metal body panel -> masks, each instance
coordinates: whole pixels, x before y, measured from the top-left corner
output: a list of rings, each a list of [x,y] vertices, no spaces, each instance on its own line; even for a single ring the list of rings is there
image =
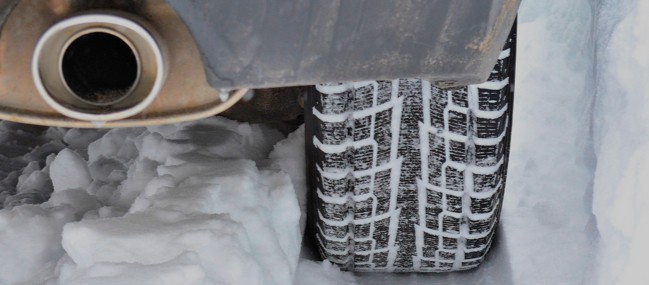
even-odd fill
[[[248,0],[222,0],[200,1],[173,0],[0,0],[0,119],[35,124],[75,127],[120,127],[168,123],[201,118],[225,111],[246,93],[242,89],[228,96],[229,90],[245,88],[264,88],[309,85],[325,82],[358,81],[414,77],[427,79],[444,88],[486,81],[515,19],[520,0]],[[127,119],[104,122],[94,122],[71,119],[56,112],[39,97],[29,68],[36,43],[49,27],[61,20],[94,9],[107,9],[134,14],[144,19],[160,34],[161,44],[168,53],[169,72],[162,92],[149,108]]]
[[[267,0],[205,1],[166,0],[185,22],[196,41],[204,61],[208,80],[215,88],[266,87],[305,85],[323,82],[389,79],[408,77],[425,78],[444,86],[463,85],[486,80],[515,18],[520,0],[338,0]]]

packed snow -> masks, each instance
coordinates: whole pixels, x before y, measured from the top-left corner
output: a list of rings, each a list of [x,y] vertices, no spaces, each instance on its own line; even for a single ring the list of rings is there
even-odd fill
[[[287,137],[270,127],[215,118],[174,125],[130,129],[90,130],[33,127],[0,121],[0,284],[397,284],[643,284],[649,277],[643,263],[649,254],[649,198],[647,174],[649,157],[649,40],[648,3],[636,0],[550,0],[546,1],[524,1],[520,10],[514,127],[507,188],[499,233],[486,263],[474,271],[446,274],[356,274],[342,272],[329,262],[318,261],[302,238],[305,225],[306,187],[303,126]]]
[[[3,184],[9,186],[16,182],[16,191],[5,188],[8,195],[0,214],[0,284],[235,284],[291,284],[296,271],[302,238],[301,213],[295,189],[305,190],[303,186],[295,187],[288,173],[298,172],[283,160],[296,158],[287,154],[287,148],[300,147],[304,139],[295,139],[300,133],[277,145],[275,153],[269,154],[283,134],[264,126],[243,124],[220,118],[169,126],[131,129],[97,130],[69,130],[54,128],[32,135],[57,147],[45,153],[39,147],[25,154],[18,150],[5,154],[6,160],[25,167],[7,174]],[[3,122],[4,145],[11,145],[16,137],[24,133],[20,126]],[[34,200],[25,194],[38,193],[46,202]],[[304,175],[298,175],[295,182],[304,184]]]

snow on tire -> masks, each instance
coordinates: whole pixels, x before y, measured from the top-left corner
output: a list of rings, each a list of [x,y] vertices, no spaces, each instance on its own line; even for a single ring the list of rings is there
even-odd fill
[[[309,163],[311,195],[310,227],[321,255],[344,269],[355,271],[440,272],[464,270],[476,267],[483,261],[492,243],[501,208],[506,176],[511,127],[515,56],[515,33],[514,29],[488,81],[482,84],[455,89],[439,89],[426,80],[406,79],[318,85],[307,99],[307,155]]]

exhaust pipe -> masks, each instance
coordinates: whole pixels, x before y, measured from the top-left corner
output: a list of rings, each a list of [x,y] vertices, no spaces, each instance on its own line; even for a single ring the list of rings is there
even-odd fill
[[[39,40],[32,58],[32,73],[38,92],[48,105],[67,117],[86,121],[101,122],[125,119],[141,112],[153,102],[163,86],[167,72],[164,50],[161,46],[156,32],[143,21],[132,15],[119,12],[95,12],[71,17],[57,23],[47,30]]]
[[[130,127],[167,124],[210,117],[227,110],[246,94],[247,89],[216,89],[210,85],[203,60],[194,38],[182,19],[165,0],[109,1],[70,1],[19,0],[11,2],[16,4],[9,12],[0,11],[0,119],[29,124],[81,128],[114,127]],[[0,10],[4,0],[0,0]]]

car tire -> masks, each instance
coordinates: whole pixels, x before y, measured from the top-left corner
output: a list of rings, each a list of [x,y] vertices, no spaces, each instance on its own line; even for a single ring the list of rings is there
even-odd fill
[[[440,89],[424,79],[405,79],[317,85],[307,96],[305,110],[307,161],[309,172],[310,201],[309,210],[309,231],[321,256],[345,270],[364,272],[444,272],[470,269],[480,265],[492,245],[500,214],[506,178],[512,122],[512,109],[515,73],[516,30],[515,25],[496,65],[486,83],[455,89]]]

